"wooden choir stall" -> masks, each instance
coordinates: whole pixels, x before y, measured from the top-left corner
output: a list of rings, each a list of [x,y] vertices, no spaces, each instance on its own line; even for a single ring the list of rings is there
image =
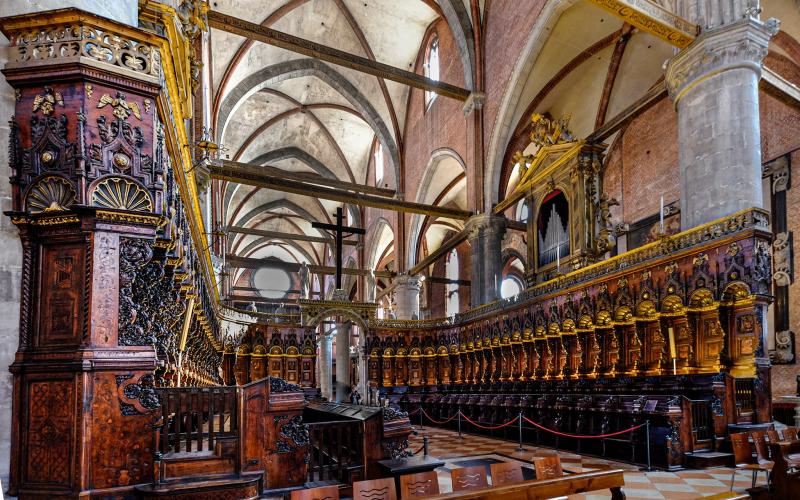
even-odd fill
[[[770,368],[765,346],[766,309],[770,299],[769,237],[766,212],[754,208],[534,285],[513,300],[497,301],[456,316],[455,320],[377,321],[370,330],[367,361],[370,386],[411,413],[420,408],[433,420],[445,421],[460,411],[470,419],[494,425],[522,416],[558,433],[582,436],[611,434],[649,422],[652,465],[669,467],[710,465],[710,452],[724,449],[729,426],[771,423]],[[564,437],[527,424],[524,433],[529,441],[645,463],[645,427],[609,439],[586,440]],[[624,446],[606,446],[622,440]],[[507,436],[516,439],[516,429]]]

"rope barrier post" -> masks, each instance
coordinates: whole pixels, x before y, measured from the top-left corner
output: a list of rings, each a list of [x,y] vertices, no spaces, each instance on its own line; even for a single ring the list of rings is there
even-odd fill
[[[423,454],[425,457],[428,456],[428,452],[429,440],[428,436],[424,436],[423,439]]]
[[[461,430],[461,413],[460,406],[457,413],[458,421],[458,430],[459,438],[462,439],[464,439],[463,438]]]
[[[650,440],[650,424],[649,419],[646,422],[646,441],[647,463],[647,471],[651,471],[651,463]]]
[[[519,433],[519,445],[517,449],[517,451],[522,451],[524,450],[523,445],[523,414],[521,410],[518,415]]]
[[[419,408],[420,418],[420,428],[424,428],[423,421],[424,415],[424,411],[423,413],[421,403]]]

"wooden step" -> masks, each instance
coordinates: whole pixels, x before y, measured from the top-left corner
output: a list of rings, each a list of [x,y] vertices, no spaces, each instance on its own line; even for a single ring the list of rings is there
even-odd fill
[[[231,457],[222,457],[211,451],[206,452],[176,453],[166,455],[162,460],[161,467],[161,478],[163,482],[167,482],[185,479],[191,479],[204,478],[211,479],[215,477],[229,475],[235,473],[235,459]]]
[[[135,489],[138,498],[145,500],[161,498],[180,499],[188,499],[201,497],[214,498],[224,498],[228,500],[254,500],[259,498],[260,494],[261,478],[257,476],[249,476],[247,477],[231,477],[207,480],[185,481],[160,484],[156,486],[150,485],[138,485]]]
[[[697,451],[693,453],[684,453],[685,465],[687,468],[700,469],[723,466],[732,467],[734,459],[732,453],[728,453],[715,451]]]

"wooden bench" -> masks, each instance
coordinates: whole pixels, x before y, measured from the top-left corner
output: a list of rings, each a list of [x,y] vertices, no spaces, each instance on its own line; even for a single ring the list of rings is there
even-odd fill
[[[537,500],[607,489],[611,490],[611,500],[623,500],[625,496],[621,489],[624,484],[623,470],[619,469],[572,474],[560,478],[528,481],[520,483],[494,487],[489,487],[427,497],[429,500],[438,499],[447,500],[451,499],[490,500]]]

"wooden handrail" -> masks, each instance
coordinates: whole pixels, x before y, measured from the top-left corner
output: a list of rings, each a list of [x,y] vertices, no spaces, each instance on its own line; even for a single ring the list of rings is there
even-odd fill
[[[428,497],[429,500],[441,499],[502,500],[523,499],[530,500],[543,499],[593,491],[609,489],[613,500],[623,500],[624,496],[620,488],[624,485],[623,470],[619,469],[573,474],[553,479],[528,481],[504,486],[483,488]]]

